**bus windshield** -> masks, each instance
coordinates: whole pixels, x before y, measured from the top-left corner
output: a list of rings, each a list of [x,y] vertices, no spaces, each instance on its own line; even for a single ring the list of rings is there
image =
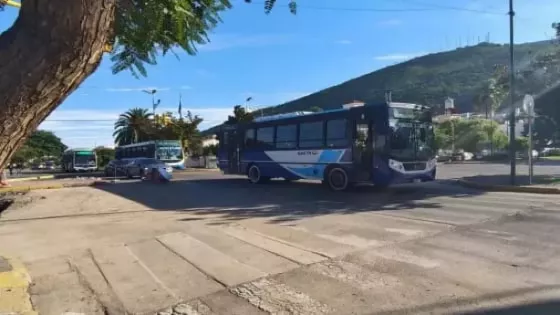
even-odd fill
[[[183,156],[182,150],[180,146],[158,146],[156,152],[156,157],[158,160],[165,161],[178,161],[182,160]]]
[[[85,153],[77,152],[75,155],[75,162],[73,162],[77,165],[95,165],[96,163],[96,159],[95,154],[91,153]]]
[[[392,119],[390,124],[391,128],[391,136],[389,152],[392,157],[398,160],[408,161],[415,160],[427,160],[433,157],[435,151],[434,150],[433,127],[431,124],[412,121],[403,121],[395,119]]]

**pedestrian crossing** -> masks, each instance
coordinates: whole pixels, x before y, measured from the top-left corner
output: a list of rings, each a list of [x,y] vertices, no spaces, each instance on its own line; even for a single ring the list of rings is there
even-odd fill
[[[77,313],[100,314],[195,314],[365,314],[391,312],[446,313],[455,308],[463,310],[481,304],[517,303],[525,291],[539,297],[559,293],[560,276],[550,274],[551,270],[560,271],[560,266],[549,261],[560,262],[560,247],[556,233],[560,218],[560,197],[524,194],[489,193],[483,195],[459,197],[437,196],[414,201],[387,200],[383,206],[350,213],[334,213],[305,217],[278,223],[271,217],[259,217],[225,223],[214,216],[207,220],[180,223],[181,229],[129,242],[113,244],[94,244],[89,248],[30,264],[30,271],[41,270],[38,265],[47,263],[60,273],[34,276],[36,284],[30,291],[41,314],[54,314],[61,309]],[[46,294],[42,287],[50,287],[49,295],[65,296],[70,289],[75,290],[71,299],[59,298],[57,308],[43,308]],[[79,297],[75,289],[78,284],[84,290]],[[487,298],[499,294],[505,294],[506,298]],[[76,299],[82,299],[84,303],[76,303]]]

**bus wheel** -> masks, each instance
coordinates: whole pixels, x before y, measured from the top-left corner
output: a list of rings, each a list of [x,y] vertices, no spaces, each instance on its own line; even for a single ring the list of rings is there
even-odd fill
[[[252,165],[249,169],[247,173],[249,181],[254,184],[258,184],[266,182],[269,178],[261,176],[261,172],[258,166],[256,165]]]
[[[331,190],[336,191],[342,191],[347,190],[350,186],[349,177],[347,173],[343,168],[339,167],[334,167],[329,169],[326,178],[325,182]]]

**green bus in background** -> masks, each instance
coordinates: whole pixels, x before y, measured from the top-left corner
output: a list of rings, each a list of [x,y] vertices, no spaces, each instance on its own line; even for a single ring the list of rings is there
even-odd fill
[[[62,160],[62,169],[67,172],[84,171],[97,171],[97,157],[95,151],[92,149],[76,148],[74,149],[68,149],[63,153]]]

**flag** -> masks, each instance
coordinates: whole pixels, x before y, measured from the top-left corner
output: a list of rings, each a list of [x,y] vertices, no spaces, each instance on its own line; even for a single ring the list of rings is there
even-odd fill
[[[252,97],[248,97],[246,100],[246,102],[248,102],[252,100]]]
[[[180,94],[178,109],[179,117],[182,118],[182,95]]]

